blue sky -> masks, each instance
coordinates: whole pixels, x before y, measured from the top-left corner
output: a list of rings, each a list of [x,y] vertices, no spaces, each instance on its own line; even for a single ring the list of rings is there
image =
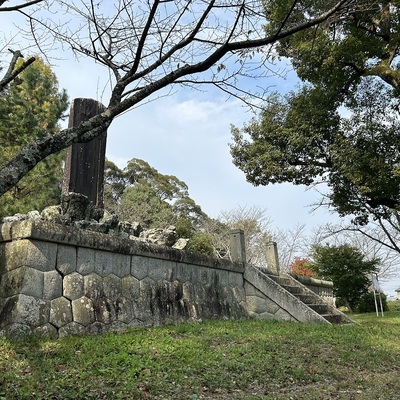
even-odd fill
[[[121,167],[125,166],[127,161],[133,158],[141,158],[164,174],[175,175],[188,185],[190,195],[210,217],[217,217],[221,212],[240,207],[251,207],[256,206],[265,209],[272,220],[272,228],[291,229],[300,224],[305,224],[308,232],[319,226],[328,222],[334,223],[339,221],[338,217],[324,209],[313,211],[311,205],[318,201],[319,195],[313,189],[289,184],[272,185],[265,187],[255,187],[246,181],[243,173],[232,164],[228,143],[230,142],[230,123],[240,127],[243,123],[249,121],[253,115],[243,103],[236,99],[229,99],[224,93],[206,86],[200,91],[188,88],[175,88],[169,95],[154,97],[152,101],[126,113],[115,120],[108,130],[107,157]],[[108,78],[106,69],[86,59],[78,61],[66,53],[52,54],[59,59],[53,61],[53,69],[59,80],[60,88],[65,88],[70,98],[84,97],[93,98],[107,104]],[[281,92],[286,92],[296,86],[296,78],[292,72],[285,78],[276,76],[252,83],[265,86]],[[3,15],[1,23],[4,32],[17,32],[9,16]],[[383,285],[386,294],[394,295],[393,290],[400,286],[400,280]],[[15,41],[14,49],[23,43]],[[25,49],[25,54],[29,54],[30,49]]]

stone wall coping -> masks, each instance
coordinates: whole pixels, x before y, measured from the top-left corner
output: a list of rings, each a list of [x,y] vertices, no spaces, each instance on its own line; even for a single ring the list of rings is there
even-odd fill
[[[334,287],[333,286],[333,282],[331,281],[323,280],[305,276],[293,274],[291,274],[291,276],[300,282],[307,285],[318,286],[320,286],[330,288]]]
[[[60,244],[90,248],[97,250],[101,250],[130,255],[136,255],[159,259],[191,264],[241,273],[244,273],[244,267],[243,263],[234,263],[228,260],[219,259],[209,256],[173,248],[139,240],[134,240],[97,232],[70,227],[52,222],[34,219],[3,223],[0,227],[0,243],[24,239],[32,239]]]

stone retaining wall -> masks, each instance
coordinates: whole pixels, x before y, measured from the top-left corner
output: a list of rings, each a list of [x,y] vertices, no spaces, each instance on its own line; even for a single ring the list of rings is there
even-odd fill
[[[4,224],[1,228],[0,261],[0,334],[13,335],[36,333],[53,334],[57,336],[72,334],[95,333],[135,326],[141,326],[219,318],[242,318],[247,316],[243,278],[243,265],[131,240],[123,240],[94,232],[72,230],[64,226],[29,220],[11,224]]]
[[[73,334],[98,333],[134,326],[145,326],[210,319],[223,319],[252,317],[307,322],[321,322],[313,312],[256,268],[246,264],[243,231],[231,232],[231,253],[235,263],[137,240],[123,239],[111,235],[69,227],[39,219],[30,219],[0,225],[0,335],[15,336],[35,333],[62,336]],[[273,251],[276,257],[276,246],[270,246]]]

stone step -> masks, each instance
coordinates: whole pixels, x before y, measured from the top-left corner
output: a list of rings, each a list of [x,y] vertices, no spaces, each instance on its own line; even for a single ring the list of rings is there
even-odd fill
[[[296,297],[301,301],[307,305],[313,304],[317,304],[315,303],[316,299],[316,296],[312,294],[308,294],[300,293],[301,294],[296,294]]]
[[[309,307],[318,313],[322,315],[323,314],[332,314],[332,309],[330,305],[326,304],[308,304]]]
[[[304,292],[304,290],[303,288],[299,286],[285,285],[281,285],[284,289],[291,293],[295,295],[298,294],[300,294]]]
[[[333,324],[349,323],[347,321],[343,321],[343,319],[341,315],[339,314],[335,314],[329,313],[331,314],[321,314],[321,316],[327,320],[329,322]]]
[[[335,313],[334,308],[328,304],[324,303],[323,300],[313,293],[309,293],[301,284],[297,285],[292,281],[294,280],[289,277],[267,274],[267,275],[284,289],[293,295],[297,298],[307,306],[316,312],[324,318],[329,322],[333,324],[346,324],[350,323],[339,313]]]
[[[281,276],[276,275],[268,274],[268,277],[275,281],[277,283],[282,286],[286,285],[287,286],[291,286],[293,281],[291,278],[288,278]]]

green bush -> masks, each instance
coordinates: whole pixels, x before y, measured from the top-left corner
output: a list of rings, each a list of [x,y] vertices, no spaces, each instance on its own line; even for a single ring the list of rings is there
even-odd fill
[[[375,300],[374,292],[368,292],[363,295],[358,302],[356,308],[357,312],[362,313],[367,313],[376,311]],[[386,295],[382,293],[380,293],[381,300],[382,302],[383,311],[388,311],[388,306],[387,302]],[[378,306],[378,310],[381,311],[380,304],[379,295],[377,292],[376,294],[376,298]]]
[[[209,255],[214,255],[214,249],[212,243],[211,237],[209,234],[205,233],[195,233],[189,240],[187,247],[188,250],[199,253]]]
[[[192,225],[189,219],[185,217],[178,217],[175,223],[177,237],[180,238],[186,238],[190,239],[195,233],[195,230]]]
[[[393,300],[395,301],[391,301],[387,302],[388,307],[389,311],[393,311],[400,312],[400,300]]]

